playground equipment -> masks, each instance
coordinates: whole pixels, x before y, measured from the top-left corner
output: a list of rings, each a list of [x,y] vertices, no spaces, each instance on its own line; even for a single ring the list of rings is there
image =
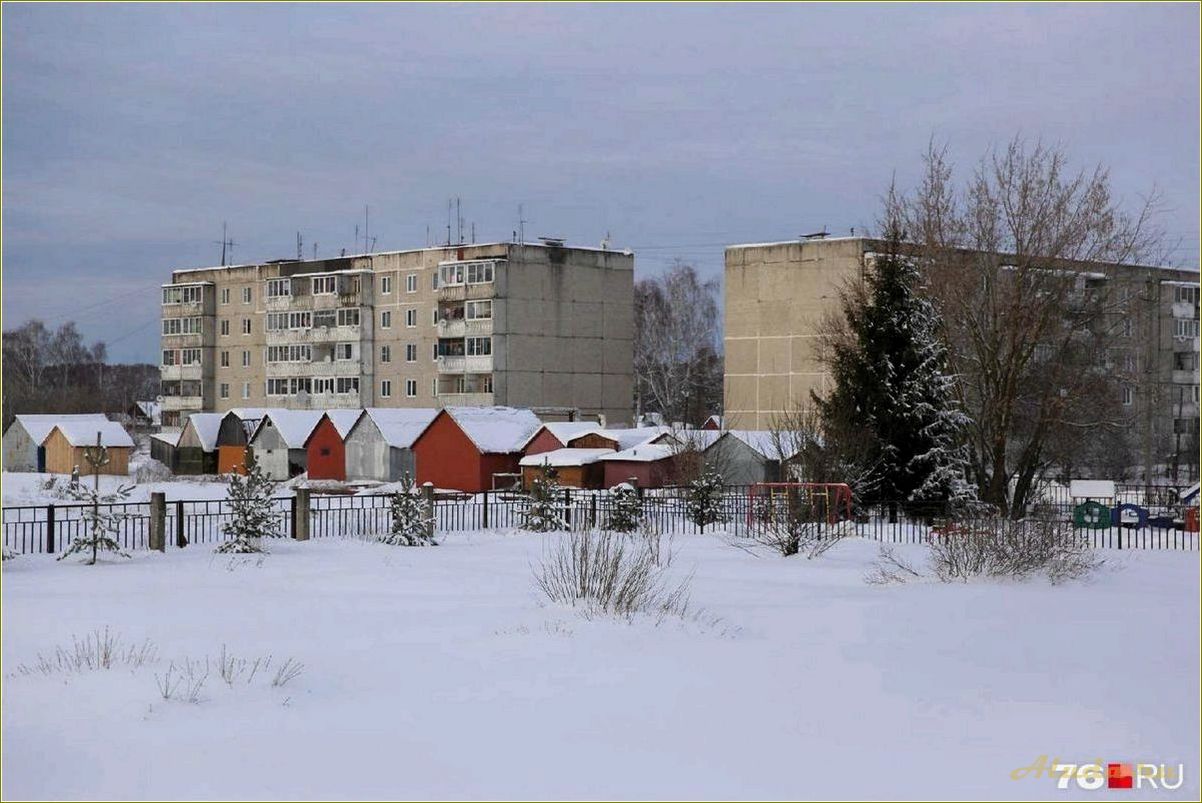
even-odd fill
[[[805,516],[807,520],[818,521],[825,519],[827,524],[836,524],[839,520],[852,518],[852,491],[846,483],[767,482],[749,485],[747,520],[749,526],[754,524],[757,517],[762,521],[789,514]]]

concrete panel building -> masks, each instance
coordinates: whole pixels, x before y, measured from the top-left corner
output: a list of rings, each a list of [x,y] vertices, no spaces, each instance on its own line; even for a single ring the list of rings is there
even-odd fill
[[[381,407],[508,406],[569,410],[618,422],[629,420],[632,394],[633,254],[614,250],[570,247],[551,240],[536,244],[501,243],[464,245],[313,260],[282,260],[238,266],[177,270],[162,291],[161,388],[164,426],[178,426],[191,411],[227,411],[237,405],[313,409]]]
[[[728,246],[725,255],[725,358],[724,425],[732,429],[767,429],[781,412],[809,404],[811,390],[823,396],[831,390],[831,380],[820,360],[819,334],[825,317],[838,312],[839,290],[847,282],[862,281],[876,253],[884,251],[885,243],[870,238],[844,237]],[[1179,466],[1181,480],[1197,477],[1199,416],[1199,276],[1197,271],[1150,266],[1073,263],[1068,269],[1080,272],[1081,291],[1088,294],[1097,283],[1113,284],[1114,297],[1122,300],[1118,344],[1112,353],[1116,371],[1124,371],[1123,404],[1128,410],[1132,436],[1143,464],[1167,475]]]

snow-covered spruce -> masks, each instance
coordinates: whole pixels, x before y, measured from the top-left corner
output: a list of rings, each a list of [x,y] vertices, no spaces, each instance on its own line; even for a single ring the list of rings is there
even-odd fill
[[[521,528],[534,532],[547,532],[567,529],[565,519],[558,505],[560,487],[557,481],[557,471],[552,467],[544,465],[540,475],[533,480],[529,496],[529,503],[521,515]]]
[[[390,496],[390,531],[379,538],[382,543],[399,546],[432,546],[438,544],[433,536],[432,519],[422,498],[417,494],[410,476],[406,473],[402,480],[402,487]]]
[[[88,504],[82,511],[84,526],[82,533],[73,539],[67,549],[57,560],[62,560],[74,554],[87,555],[87,565],[94,565],[98,562],[100,552],[109,552],[121,557],[130,558],[128,554],[122,550],[115,537],[119,531],[120,525],[130,515],[122,511],[115,510],[113,506],[127,501],[134,486],[120,486],[110,493],[100,493],[98,479],[91,488],[75,480],[67,486],[70,497]],[[107,449],[100,447],[98,453],[93,460],[96,470],[107,462]],[[87,447],[89,455],[95,447]]]
[[[686,513],[689,519],[704,532],[706,526],[723,521],[722,508],[722,501],[724,490],[722,477],[715,472],[707,470],[689,484],[686,501]]]
[[[228,493],[228,502],[233,514],[231,519],[223,525],[222,531],[230,539],[217,547],[216,552],[245,554],[266,552],[261,541],[265,537],[280,537],[277,515],[273,506],[273,494],[275,483],[268,479],[256,464],[251,463],[245,476],[237,474],[230,474]]]
[[[639,528],[642,517],[642,505],[637,489],[628,483],[623,482],[611,488],[607,525],[609,530],[625,533],[632,532]]]
[[[933,304],[924,296],[919,265],[900,252],[904,235],[895,223],[885,232],[887,245],[868,277],[863,295],[851,294],[842,301],[848,335],[833,342],[830,363],[835,388],[827,399],[816,399],[828,431],[865,431],[873,440],[869,462],[873,468],[868,501],[900,502],[912,512],[947,511],[971,505],[977,496],[968,481],[968,455],[962,436],[969,419],[956,405],[954,379],[949,373],[946,348],[941,337],[942,319]]]

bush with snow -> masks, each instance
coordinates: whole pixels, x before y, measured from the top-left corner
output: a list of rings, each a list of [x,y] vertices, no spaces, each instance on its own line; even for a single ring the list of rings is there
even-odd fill
[[[642,505],[637,489],[628,483],[620,483],[611,489],[607,521],[607,528],[613,531],[627,533],[638,529],[643,516]]]
[[[521,528],[528,531],[539,532],[547,532],[567,529],[567,525],[558,501],[560,488],[557,482],[557,471],[552,467],[544,465],[540,475],[533,480],[526,509],[521,513]]]
[[[706,526],[723,521],[722,507],[724,490],[723,478],[715,472],[707,470],[689,484],[686,499],[686,516],[704,532]]]
[[[77,482],[67,486],[72,497],[88,504],[80,511],[84,526],[82,533],[73,539],[67,549],[57,560],[62,560],[72,555],[81,554],[87,556],[87,565],[96,565],[100,552],[109,552],[125,558],[131,557],[122,550],[115,537],[119,532],[121,523],[131,516],[113,507],[127,500],[133,486],[120,486],[111,493],[101,493],[98,487],[89,487]]]
[[[267,478],[253,461],[248,467],[246,475],[231,474],[228,486],[228,500],[233,516],[222,527],[223,533],[230,539],[217,547],[216,552],[244,554],[265,552],[262,542],[263,537],[281,537],[278,520],[273,504],[274,483]]]
[[[379,538],[382,543],[400,546],[427,546],[438,545],[433,536],[432,517],[424,501],[417,493],[410,476],[405,474],[398,489],[390,497],[390,531]]]

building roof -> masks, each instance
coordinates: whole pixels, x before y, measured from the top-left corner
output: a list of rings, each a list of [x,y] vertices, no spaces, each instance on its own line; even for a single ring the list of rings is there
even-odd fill
[[[618,450],[624,450],[650,441],[661,436],[672,432],[672,428],[667,426],[649,426],[622,429],[618,428],[610,429],[594,428],[591,432],[614,441],[618,444]],[[581,436],[576,434],[573,439]]]
[[[546,430],[561,443],[566,444],[572,439],[602,429],[597,422],[575,421],[556,421],[544,423],[531,437],[531,442],[541,430]]]
[[[673,457],[673,447],[663,444],[643,443],[628,449],[610,453],[597,459],[603,461],[646,462],[653,462]]]
[[[588,465],[596,462],[602,457],[614,454],[614,450],[608,449],[580,448],[562,448],[523,457],[520,461],[520,465],[524,467],[550,466],[555,467],[578,466]]]
[[[161,404],[156,401],[136,401],[135,404],[139,411],[154,423],[157,424],[161,419]]]
[[[286,447],[290,449],[304,448],[306,441],[325,413],[321,410],[271,410],[263,416],[250,439],[252,441],[257,438],[269,421],[279,434]]]
[[[369,419],[375,424],[386,444],[394,448],[411,448],[415,439],[429,426],[440,410],[433,408],[367,408],[361,421]],[[356,423],[352,429],[360,425]]]
[[[528,409],[495,406],[491,407],[448,407],[444,410],[460,427],[481,453],[518,453],[542,426],[542,422]]]
[[[221,420],[225,417],[226,413],[193,413],[188,418],[183,429],[191,427],[195,432],[203,451],[212,451],[216,449]]]
[[[108,421],[77,421],[61,421],[55,424],[52,430],[57,429],[64,435],[68,443],[74,447],[95,446],[97,442],[97,435],[100,434],[100,445],[107,447],[122,448],[132,448],[135,444],[125,429],[119,423]]]
[[[19,414],[14,417],[34,442],[41,445],[54,427],[61,422],[81,421],[100,422],[108,422],[107,417],[99,412],[92,414]]]
[[[780,446],[786,445],[797,442],[797,438],[790,433],[782,432],[779,444],[773,432],[756,430],[729,430],[728,434],[743,442],[763,457],[769,459],[780,459]]]
[[[341,438],[345,439],[348,434],[363,413],[361,409],[347,409],[335,409],[326,411],[326,414],[331,420]]]
[[[178,428],[166,428],[158,432],[150,435],[150,439],[160,441],[168,444],[172,446],[176,446],[182,433],[182,429]]]

